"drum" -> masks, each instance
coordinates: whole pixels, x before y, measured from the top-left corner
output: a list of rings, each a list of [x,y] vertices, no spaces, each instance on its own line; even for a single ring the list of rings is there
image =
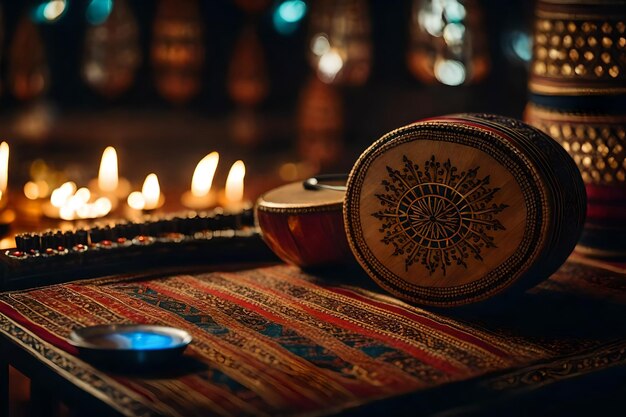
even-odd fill
[[[393,131],[383,136],[362,154],[350,173],[344,204],[344,219],[348,241],[355,257],[368,274],[385,289],[402,299],[422,304],[447,307],[473,303],[506,291],[522,291],[550,276],[565,260],[575,247],[584,223],[586,199],[584,184],[575,163],[558,143],[540,131],[516,120],[498,116],[462,114],[424,120]]]
[[[541,131],[514,119],[484,114],[462,114],[424,120],[393,131],[383,136],[364,152],[353,167],[345,186],[315,178],[303,183],[293,183],[268,192],[259,199],[256,209],[257,221],[265,240],[279,257],[290,263],[305,267],[358,263],[383,288],[403,300],[426,305],[449,307],[474,303],[504,292],[521,292],[547,278],[561,266],[576,245],[583,227],[586,209],[585,186],[574,161],[558,143]]]
[[[345,193],[345,178],[330,176],[314,183],[310,179],[308,183],[298,182],[288,184],[268,192],[259,198],[256,205],[256,220],[262,232],[263,239],[280,258],[289,263],[308,268],[354,263],[345,235],[342,215],[343,201]]]

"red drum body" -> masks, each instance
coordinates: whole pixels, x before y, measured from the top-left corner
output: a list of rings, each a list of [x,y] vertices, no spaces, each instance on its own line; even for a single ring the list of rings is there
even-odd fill
[[[301,181],[280,187],[265,194],[259,198],[256,207],[257,222],[262,231],[263,238],[273,251],[286,262],[306,268],[319,267],[354,263],[345,235],[342,214],[344,192],[333,190],[309,190],[304,188]]]

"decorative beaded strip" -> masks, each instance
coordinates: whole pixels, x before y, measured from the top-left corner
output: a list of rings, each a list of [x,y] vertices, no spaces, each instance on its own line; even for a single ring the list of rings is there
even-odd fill
[[[529,104],[526,110],[526,120],[533,125],[551,136],[560,143],[575,161],[581,173],[585,183],[607,185],[626,182],[626,115],[618,116],[601,116],[577,113],[566,113]]]
[[[580,20],[580,16],[573,12],[569,16],[560,14],[556,16],[542,14],[539,9],[535,27],[533,58],[531,69],[530,89],[533,93],[544,94],[617,94],[626,92],[626,17],[610,15]]]

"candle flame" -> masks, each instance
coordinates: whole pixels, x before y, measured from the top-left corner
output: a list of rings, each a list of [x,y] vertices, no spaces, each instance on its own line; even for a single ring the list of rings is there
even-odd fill
[[[110,146],[103,151],[98,176],[98,185],[100,189],[105,192],[112,192],[116,190],[118,186],[118,160],[116,151],[114,147]]]
[[[8,181],[8,173],[9,151],[9,145],[3,141],[0,145],[0,190],[3,194],[6,192]]]
[[[52,205],[59,208],[65,205],[68,200],[73,196],[76,190],[76,184],[70,181],[63,184],[58,188],[53,191],[50,198],[50,201]]]
[[[105,216],[112,210],[112,203],[105,197],[101,197],[93,203],[90,203],[92,196],[88,188],[84,187],[77,190],[76,184],[72,182],[66,182],[52,192],[50,199],[51,205],[59,209],[58,216],[64,220],[68,220],[92,218],[96,218]]]
[[[64,220],[73,220],[75,216],[74,217],[75,212],[74,208],[68,205],[64,205],[60,207],[59,212],[59,217]]]
[[[226,181],[225,190],[225,194],[226,200],[230,203],[240,203],[243,199],[244,189],[245,166],[242,160],[237,160],[232,166],[230,170]]]
[[[145,204],[144,208],[149,210],[157,208],[159,204],[160,194],[160,188],[157,175],[151,172],[146,178],[143,184],[142,189],[142,193],[145,200]]]
[[[142,193],[138,191],[133,191],[135,192],[130,193],[128,197],[127,198],[127,204],[132,208],[136,210],[142,210],[145,206],[145,201],[144,197]]]
[[[219,154],[216,152],[212,152],[204,157],[197,165],[192,178],[191,189],[192,194],[196,197],[205,197],[209,192],[212,184],[219,160]]]
[[[112,204],[110,200],[106,197],[100,197],[95,201],[93,205],[98,213],[106,213],[110,212],[112,208]]]
[[[83,187],[79,189],[78,189],[75,194],[74,196],[77,200],[79,203],[84,204],[88,203],[91,198],[91,193],[88,188],[84,187]]]

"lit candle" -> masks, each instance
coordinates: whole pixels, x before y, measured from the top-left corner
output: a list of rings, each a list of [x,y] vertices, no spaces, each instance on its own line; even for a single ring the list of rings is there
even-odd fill
[[[142,210],[145,206],[145,200],[142,193],[139,191],[134,191],[129,194],[129,195],[127,199],[127,203],[129,207],[135,210]]]
[[[146,178],[143,184],[142,189],[142,193],[144,197],[145,203],[144,210],[153,210],[159,207],[163,204],[164,200],[160,192],[160,187],[159,183],[158,178],[155,173],[150,173]]]
[[[8,198],[7,190],[8,186],[8,174],[9,152],[9,145],[5,142],[0,143],[0,208],[2,211],[0,214],[0,233],[6,233],[10,224],[15,220],[15,214],[12,210],[4,208],[7,206]]]
[[[119,180],[118,175],[118,165],[116,149],[110,146],[104,150],[101,160],[98,176],[98,187],[104,192],[114,192],[118,187]]]
[[[137,191],[130,193],[127,199],[127,203],[129,207],[135,210],[144,210],[149,211],[154,210],[160,207],[164,204],[165,198],[161,193],[158,178],[153,172],[146,177],[144,181],[141,192]]]
[[[104,150],[102,155],[97,179],[90,181],[89,188],[97,194],[105,196],[115,203],[119,199],[126,198],[130,191],[130,182],[123,177],[119,177],[118,170],[118,160],[117,153],[114,147],[110,146]]]
[[[245,164],[240,159],[232,165],[227,178],[224,191],[220,196],[220,204],[226,211],[235,212],[240,211],[250,206],[250,203],[244,200],[244,188]]]
[[[3,141],[0,145],[0,209],[6,207],[8,199],[7,191],[8,181],[8,173],[9,151],[9,147],[7,143]]]
[[[213,152],[204,157],[197,165],[192,178],[191,189],[183,194],[181,198],[182,204],[187,208],[196,210],[209,208],[215,205],[216,201],[216,195],[211,189],[212,184],[219,160],[219,153]]]
[[[70,181],[68,181],[53,191],[50,197],[50,201],[51,205],[57,208],[60,208],[67,203],[71,196],[73,196],[77,189],[76,184]]]
[[[90,190],[85,187],[77,188],[75,183],[70,181],[63,184],[53,191],[50,197],[50,201],[43,205],[43,214],[50,218],[67,220],[84,219],[91,219],[103,217],[109,214],[113,207],[111,201],[106,197],[98,197],[92,194]]]

